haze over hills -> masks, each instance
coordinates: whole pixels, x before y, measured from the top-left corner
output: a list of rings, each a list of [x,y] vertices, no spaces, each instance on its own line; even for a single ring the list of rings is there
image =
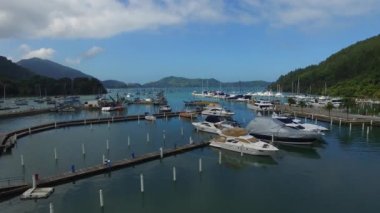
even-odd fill
[[[279,84],[284,92],[296,91],[297,82],[299,78],[300,90],[301,93],[309,93],[310,89],[312,94],[323,94],[325,86],[326,85],[328,95],[354,97],[380,98],[380,35],[378,35],[356,43],[332,55],[317,65],[312,65],[305,68],[294,70],[285,75],[281,76],[277,81],[270,85],[270,88],[275,89]]]
[[[82,72],[78,70],[65,66],[49,60],[37,58],[29,58],[31,59],[26,59],[20,60],[17,64],[32,71],[33,72],[39,75],[48,77],[56,79],[67,78],[72,78],[93,77]]]

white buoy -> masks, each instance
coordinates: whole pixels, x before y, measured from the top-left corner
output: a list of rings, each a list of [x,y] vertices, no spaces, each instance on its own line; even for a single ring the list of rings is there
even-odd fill
[[[367,128],[367,138],[369,134],[369,130],[370,130],[368,125]]]
[[[108,152],[109,150],[109,140],[107,138],[106,143],[106,148]]]
[[[219,161],[218,161],[220,165],[222,162],[222,153],[223,152],[219,151]]]
[[[140,174],[140,191],[143,192],[144,192],[144,185],[143,174]]]
[[[315,124],[319,123],[318,122],[317,117],[315,120]]]
[[[31,134],[31,128],[29,126],[29,134]]]
[[[24,167],[24,159],[23,155],[19,156],[21,157],[21,166]]]
[[[150,139],[149,134],[148,132],[147,134],[147,141],[148,143]]]
[[[103,164],[106,160],[104,153],[102,156],[102,162]]]
[[[49,211],[50,213],[54,213],[54,207],[52,203],[49,203]]]
[[[304,123],[308,122],[307,121],[307,117],[304,118]]]
[[[159,150],[160,150],[160,157],[162,160],[163,156],[163,148],[161,146]]]
[[[181,133],[182,137],[184,135],[184,131],[182,126],[181,128]]]
[[[352,123],[350,121],[349,128],[349,133],[351,133],[352,127]]]
[[[140,116],[138,114],[138,125],[140,122]]]
[[[311,117],[313,121],[314,118],[314,115],[312,113]]]
[[[173,181],[176,182],[176,167],[173,167]]]
[[[193,144],[193,141],[191,135],[189,138],[189,143],[192,144]]]
[[[365,125],[363,121],[362,126],[362,132],[364,132]]]
[[[201,174],[202,170],[202,158],[199,158],[199,171]]]
[[[103,196],[102,190],[100,188],[99,193],[99,198],[100,206],[102,209],[104,205]]]
[[[342,119],[340,117],[339,122],[339,127],[341,127]]]
[[[82,142],[82,155],[85,155],[86,154],[85,150],[85,146]]]
[[[333,123],[333,119],[330,119],[330,125],[331,127]]]
[[[58,158],[57,151],[55,147],[54,150],[54,157],[56,161]]]
[[[371,127],[373,124],[373,120],[371,120],[370,123]]]
[[[274,142],[274,134],[272,134],[271,141],[273,144]]]
[[[84,125],[86,125],[86,118],[84,121]]]
[[[56,121],[54,126],[56,127],[54,128],[57,128],[57,124]]]
[[[128,139],[128,148],[130,145],[130,137],[129,135],[127,141]]]

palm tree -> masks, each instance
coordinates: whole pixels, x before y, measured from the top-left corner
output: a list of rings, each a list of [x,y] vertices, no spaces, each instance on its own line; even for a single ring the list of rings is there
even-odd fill
[[[325,107],[326,111],[327,109],[329,113],[329,117],[331,117],[331,111],[334,107],[334,105],[330,102],[328,102]]]
[[[349,97],[347,97],[343,99],[342,102],[343,106],[346,110],[346,111],[347,118],[346,118],[348,121],[349,111],[353,106],[355,106],[356,103],[354,99]]]

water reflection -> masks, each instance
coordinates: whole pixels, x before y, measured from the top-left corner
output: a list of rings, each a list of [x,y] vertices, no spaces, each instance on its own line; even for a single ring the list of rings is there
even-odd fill
[[[313,159],[320,159],[321,157],[317,151],[315,147],[311,146],[287,146],[281,145],[283,146],[278,146],[278,148],[285,151],[287,156],[288,155],[293,156],[306,158]],[[322,144],[321,145],[322,147]]]
[[[220,150],[222,153],[222,165],[228,168],[238,170],[246,168],[255,167],[264,167],[276,165],[279,164],[270,156],[261,156],[245,155],[241,156],[240,153],[235,152],[226,150],[222,150],[215,148],[211,148],[214,153],[218,156]]]

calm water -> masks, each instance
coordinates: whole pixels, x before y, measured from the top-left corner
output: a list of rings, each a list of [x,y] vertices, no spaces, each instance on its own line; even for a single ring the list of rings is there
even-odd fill
[[[324,136],[324,143],[313,149],[282,149],[274,158],[247,156],[241,157],[239,153],[222,151],[222,165],[218,164],[218,150],[208,147],[158,161],[149,162],[145,164],[55,187],[55,191],[51,197],[45,200],[31,201],[21,201],[19,197],[0,203],[1,212],[48,212],[50,201],[54,204],[55,212],[244,212],[380,212],[380,204],[378,200],[380,189],[379,179],[380,175],[379,165],[380,161],[380,130],[373,127],[367,139],[360,127],[353,127],[350,136],[347,127],[333,126],[331,131]],[[135,122],[114,123],[109,128],[105,125],[86,126],[52,130],[20,139],[10,155],[1,155],[0,160],[0,178],[12,177],[25,178],[29,182],[33,173],[37,173],[44,177],[67,171],[73,163],[77,169],[101,163],[103,154],[113,161],[130,157],[132,152],[138,155],[157,150],[161,147],[171,147],[188,143],[190,135],[194,141],[207,140],[211,135],[194,131],[189,121],[173,118],[168,120],[158,120],[153,124],[145,121]],[[2,120],[0,122],[0,131],[5,132],[37,124],[61,120],[77,119],[112,115],[96,112],[83,112],[77,113],[56,113]],[[235,119],[246,125],[255,116],[244,104],[224,102],[222,104],[236,112]],[[190,91],[167,91],[169,102],[176,111],[183,108],[183,100],[191,100]],[[130,106],[126,114],[133,114],[146,112],[155,112],[156,108],[143,106]],[[105,206],[103,210],[99,208],[99,189],[103,189]],[[144,173],[145,193],[140,193],[140,173]],[[177,168],[177,183],[172,181],[172,166]],[[198,172],[198,158],[203,160],[203,173]],[[20,166],[20,154],[24,155],[25,169]],[[87,156],[83,157],[81,147],[84,143]],[[54,160],[54,147],[58,153],[58,161]],[[106,150],[106,140],[109,140],[110,152]],[[164,130],[166,135],[166,140],[162,139]],[[131,146],[126,143],[130,136]],[[150,138],[147,142],[147,132]],[[184,134],[180,135],[183,127]],[[7,181],[0,184],[7,185]]]

